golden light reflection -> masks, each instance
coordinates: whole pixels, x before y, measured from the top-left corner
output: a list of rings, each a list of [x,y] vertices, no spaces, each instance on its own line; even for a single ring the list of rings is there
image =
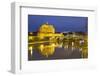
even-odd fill
[[[75,52],[76,47],[77,48],[77,45],[70,46],[72,45],[71,43],[71,45],[60,43],[51,43],[47,44],[40,44],[37,46],[31,46],[33,45],[29,46],[29,50],[31,57],[35,48],[36,49],[37,49],[41,55],[46,57],[47,59],[50,55],[51,57],[55,52],[55,48],[64,48],[65,51],[66,49],[66,55],[69,56],[74,50]],[[81,57],[83,58],[87,58],[88,57],[88,53],[87,48],[83,47],[79,47],[81,48],[78,47],[79,48],[79,52],[81,52]],[[67,49],[72,48],[69,50]],[[76,43],[72,43],[74,44]]]
[[[82,58],[87,58],[88,56],[88,52],[86,48],[83,48],[82,51],[82,55],[81,53]]]
[[[53,42],[52,44],[46,45],[41,44],[39,49],[40,49],[41,56],[42,55],[44,56],[47,57],[51,55],[53,55],[53,54],[55,50],[55,44]]]
[[[31,57],[33,52],[33,47],[31,46],[29,46],[28,49],[30,51]]]

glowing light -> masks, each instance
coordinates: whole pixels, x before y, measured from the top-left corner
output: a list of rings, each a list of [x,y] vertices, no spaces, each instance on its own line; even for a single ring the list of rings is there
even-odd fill
[[[42,53],[44,46],[42,43],[40,46],[40,50]]]
[[[32,50],[34,48],[31,46],[30,45],[29,50]]]
[[[32,49],[30,52],[32,57],[33,51]]]
[[[30,32],[31,35],[34,33]]]
[[[54,42],[52,45],[53,46],[55,46]]]
[[[31,36],[29,36],[29,40],[32,40],[34,38]]]
[[[74,42],[72,42],[72,46],[74,46]]]
[[[33,52],[33,47],[31,46],[30,45],[29,49],[31,56]]]
[[[45,46],[42,44],[41,43],[40,48],[43,48]]]

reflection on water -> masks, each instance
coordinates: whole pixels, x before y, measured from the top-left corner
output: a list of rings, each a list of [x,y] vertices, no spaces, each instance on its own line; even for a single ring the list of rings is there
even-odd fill
[[[28,47],[28,60],[41,60],[56,59],[68,59],[83,58],[87,58],[88,56],[88,51],[86,46],[85,48],[85,45],[78,41],[79,42],[71,42],[65,41],[63,42],[45,42],[33,44],[29,44]]]

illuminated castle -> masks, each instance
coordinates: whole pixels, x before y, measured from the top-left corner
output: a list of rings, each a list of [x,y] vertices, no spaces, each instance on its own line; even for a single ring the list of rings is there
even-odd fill
[[[37,35],[41,38],[48,37],[52,37],[61,36],[63,35],[59,33],[58,35],[55,31],[55,30],[54,26],[47,23],[46,23],[42,25],[41,25],[38,31],[38,34]]]
[[[42,38],[47,37],[53,36],[55,33],[55,29],[53,25],[49,25],[48,23],[41,25],[41,27],[40,27],[38,32],[38,36]]]

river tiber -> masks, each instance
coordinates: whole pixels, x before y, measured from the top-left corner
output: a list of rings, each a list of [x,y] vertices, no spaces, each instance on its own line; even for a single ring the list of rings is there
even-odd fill
[[[38,30],[37,28],[35,32],[34,31],[32,32],[28,32],[28,60],[45,60],[60,59],[73,59],[88,58],[88,47],[87,43],[88,44],[87,40],[88,38],[87,33],[83,32],[79,32],[67,31],[58,32],[56,27],[52,23],[46,22],[40,25],[39,26]]]

